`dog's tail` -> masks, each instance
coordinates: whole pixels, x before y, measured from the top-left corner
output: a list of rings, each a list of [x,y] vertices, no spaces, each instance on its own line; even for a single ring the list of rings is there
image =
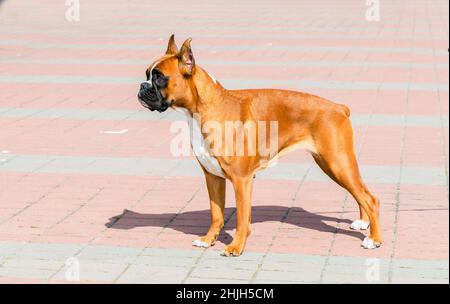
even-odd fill
[[[340,104],[339,105],[344,114],[348,117],[350,117],[351,112],[350,111],[350,110],[346,105]]]

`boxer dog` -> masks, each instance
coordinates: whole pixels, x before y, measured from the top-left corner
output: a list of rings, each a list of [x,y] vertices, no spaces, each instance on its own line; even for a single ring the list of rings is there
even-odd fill
[[[207,248],[214,244],[224,224],[225,188],[227,178],[235,190],[237,226],[234,238],[224,251],[224,256],[238,256],[242,254],[250,232],[252,183],[255,172],[268,167],[271,161],[275,160],[281,155],[296,148],[303,148],[309,151],[318,165],[328,176],[352,195],[358,204],[360,213],[359,219],[353,222],[349,228],[360,230],[364,230],[370,227],[370,234],[361,242],[364,248],[371,249],[379,247],[381,243],[379,220],[379,201],[368,189],[361,178],[355,153],[353,130],[349,117],[350,112],[347,107],[310,94],[286,90],[264,89],[242,90],[227,90],[203,69],[196,65],[190,44],[192,39],[187,39],[179,50],[172,35],[169,40],[166,53],[146,69],[146,80],[139,86],[138,99],[143,106],[153,111],[163,112],[170,108],[184,112],[193,124],[192,144],[192,148],[204,173],[210,201],[211,225],[206,234],[193,242],[194,246]],[[267,132],[260,138],[261,129],[251,132],[242,125],[247,123],[276,122],[276,141],[275,153],[249,153],[255,142],[263,143],[272,140],[268,138]],[[209,121],[213,121],[220,125],[225,125],[227,121],[242,123],[241,127],[237,127],[231,137],[217,136],[207,144],[205,138],[210,136],[202,126]],[[238,140],[238,131],[242,131],[245,146],[244,153],[236,154],[211,153],[218,147],[232,151]]]

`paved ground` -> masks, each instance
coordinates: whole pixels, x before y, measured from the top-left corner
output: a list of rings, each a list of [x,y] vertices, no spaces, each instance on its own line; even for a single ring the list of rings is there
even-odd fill
[[[1,1],[0,21],[0,282],[63,282],[79,279],[84,282],[347,282],[361,283],[382,282],[449,283],[448,118],[449,82],[448,33],[448,1],[381,1],[380,22],[366,21],[366,0],[334,1],[151,1],[137,0],[92,1],[80,0],[80,21],[67,22],[64,1],[49,0],[37,1]],[[346,104],[351,107],[363,177],[382,202],[383,247],[373,252],[359,246],[366,233],[351,231],[348,226],[358,215],[356,203],[317,169],[307,154],[298,152],[288,155],[275,167],[259,175],[255,181],[252,234],[245,254],[239,258],[223,258],[218,254],[231,239],[235,225],[233,194],[228,190],[226,226],[216,247],[206,250],[191,248],[191,242],[208,228],[208,205],[206,189],[199,169],[193,158],[171,156],[169,149],[171,139],[170,126],[179,116],[172,112],[161,114],[147,112],[137,103],[135,95],[147,65],[161,54],[172,31],[180,40],[192,36],[196,61],[229,88],[262,87],[290,88],[311,92]]]

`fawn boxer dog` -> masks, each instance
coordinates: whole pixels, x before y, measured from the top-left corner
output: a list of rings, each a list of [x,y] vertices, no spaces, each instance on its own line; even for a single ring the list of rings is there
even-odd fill
[[[360,217],[350,225],[351,229],[364,230],[370,227],[370,234],[362,242],[363,248],[372,249],[381,246],[381,239],[379,221],[379,201],[368,189],[362,180],[355,155],[353,129],[349,118],[350,112],[347,107],[310,94],[286,90],[264,89],[242,90],[227,90],[203,69],[196,65],[191,46],[191,39],[186,40],[179,51],[172,34],[169,41],[166,53],[147,68],[145,82],[141,83],[137,98],[145,108],[162,112],[171,108],[185,113],[193,126],[193,132],[191,142],[194,153],[204,173],[210,201],[211,224],[207,234],[194,241],[192,245],[206,248],[214,244],[224,224],[225,188],[227,178],[235,190],[237,226],[234,238],[224,251],[224,256],[238,256],[242,254],[250,232],[251,214],[251,199],[253,178],[256,172],[267,167],[282,154],[297,148],[303,148],[309,151],[320,168],[333,180],[351,194],[359,205]],[[226,137],[222,134],[206,141],[205,137],[212,137],[203,126],[212,120],[219,126],[224,126],[228,122],[238,122],[238,127],[234,128],[232,136]],[[263,153],[253,147],[273,140],[273,132],[263,132],[257,127],[252,132],[248,126],[262,123],[276,122],[276,127],[271,125],[271,131],[276,130],[274,153]],[[235,146],[243,135],[244,153],[236,153]],[[216,153],[225,149],[235,153]]]

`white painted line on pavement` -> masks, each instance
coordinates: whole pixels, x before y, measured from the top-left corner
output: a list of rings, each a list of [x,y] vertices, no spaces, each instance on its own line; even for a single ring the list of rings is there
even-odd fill
[[[129,131],[127,130],[129,129],[122,129],[124,130],[116,131],[100,131],[100,133],[107,134],[123,134]]]

